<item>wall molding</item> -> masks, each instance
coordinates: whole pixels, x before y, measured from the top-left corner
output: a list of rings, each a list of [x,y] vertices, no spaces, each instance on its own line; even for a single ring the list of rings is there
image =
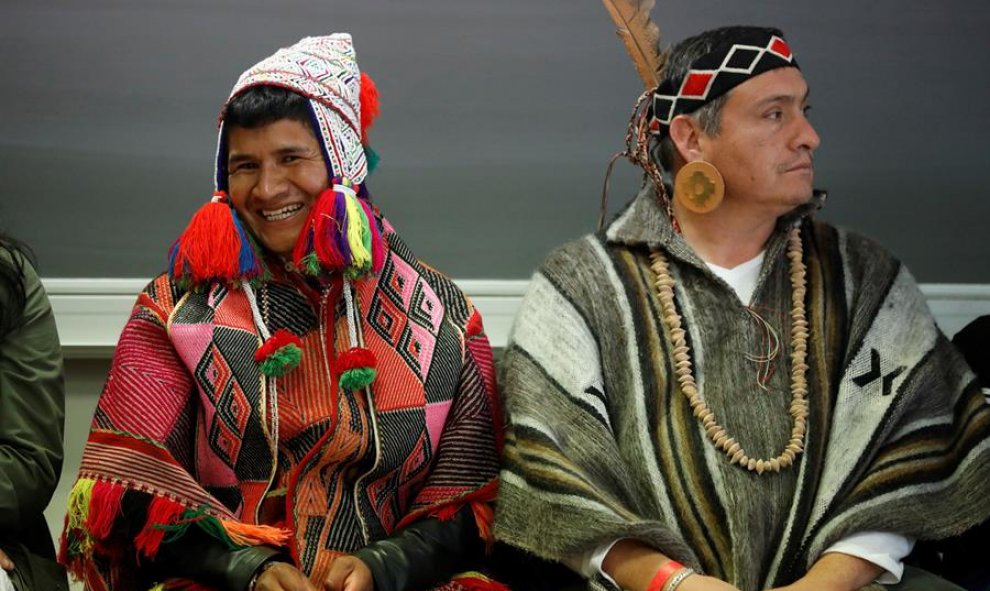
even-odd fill
[[[44,278],[43,282],[48,292],[54,310],[65,356],[72,358],[103,358],[111,355],[118,337],[128,317],[136,296],[148,282],[143,279],[119,278]],[[470,296],[484,317],[486,329],[493,346],[502,348],[506,343],[512,322],[528,284],[528,280],[469,279],[456,282]],[[921,288],[936,319],[945,333],[951,335],[977,316],[990,314],[990,284],[922,284]]]

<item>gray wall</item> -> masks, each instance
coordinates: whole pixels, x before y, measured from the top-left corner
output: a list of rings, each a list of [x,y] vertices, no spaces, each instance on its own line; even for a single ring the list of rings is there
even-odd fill
[[[0,1],[0,114],[0,225],[34,245],[46,277],[148,277],[162,269],[165,251],[196,206],[210,195],[216,111],[238,74],[251,63],[301,36],[346,29],[355,35],[361,66],[379,80],[384,111],[371,137],[385,160],[370,184],[384,210],[422,257],[459,278],[525,278],[550,247],[592,229],[605,160],[620,146],[629,110],[641,87],[599,0],[285,0],[173,0],[168,2],[89,0]],[[824,140],[818,160],[818,184],[831,190],[825,218],[874,235],[905,259],[922,282],[990,282],[990,254],[985,237],[990,205],[983,178],[989,168],[990,88],[984,62],[990,51],[990,4],[971,0],[773,1],[661,0],[655,12],[668,43],[703,28],[729,23],[767,23],[785,28],[813,90],[813,118]],[[616,207],[630,196],[637,175],[622,165],[611,198]]]

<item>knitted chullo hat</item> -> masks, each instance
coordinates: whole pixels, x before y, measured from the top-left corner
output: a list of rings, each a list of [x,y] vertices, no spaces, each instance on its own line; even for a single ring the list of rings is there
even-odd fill
[[[227,195],[227,134],[224,129],[223,116],[229,101],[251,87],[266,85],[282,87],[307,98],[314,132],[318,139],[333,186],[318,197],[310,212],[310,217],[293,250],[293,261],[300,270],[316,276],[324,272],[340,271],[352,279],[379,272],[383,261],[381,235],[369,204],[362,184],[376,158],[367,146],[367,129],[378,114],[377,90],[370,77],[359,72],[350,35],[339,33],[323,37],[307,37],[291,47],[282,49],[246,71],[235,84],[221,114],[215,173],[216,191],[211,201],[196,213],[189,225],[170,250],[169,271],[182,284],[200,285],[212,282],[239,283],[264,277],[265,270],[258,246],[234,210]]]
[[[377,158],[367,145],[367,129],[379,112],[377,90],[371,78],[359,71],[350,34],[340,33],[327,36],[305,38],[263,60],[239,76],[221,113],[215,175],[216,192],[210,202],[202,207],[170,250],[169,271],[177,283],[195,286],[216,282],[243,285],[251,303],[256,323],[264,342],[257,354],[263,373],[277,377],[298,364],[298,341],[285,334],[270,335],[258,311],[252,286],[267,275],[259,247],[237,214],[226,194],[228,146],[223,120],[227,104],[244,91],[255,86],[279,86],[307,98],[312,122],[333,185],[318,196],[293,250],[292,262],[299,271],[315,276],[338,272],[343,275],[343,290],[347,305],[351,349],[339,358],[341,385],[349,389],[363,387],[374,378],[374,360],[369,351],[357,348],[358,319],[350,281],[377,274],[384,264],[384,248],[381,231],[362,184]]]

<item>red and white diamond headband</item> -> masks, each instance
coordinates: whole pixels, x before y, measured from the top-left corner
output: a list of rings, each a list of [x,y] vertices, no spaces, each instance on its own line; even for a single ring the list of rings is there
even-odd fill
[[[648,113],[650,130],[653,135],[665,136],[673,118],[678,115],[691,113],[749,79],[773,69],[784,67],[798,67],[789,46],[782,37],[768,33],[755,32],[748,35],[738,37],[731,43],[717,47],[691,64],[688,74],[681,79],[664,79],[653,94]]]

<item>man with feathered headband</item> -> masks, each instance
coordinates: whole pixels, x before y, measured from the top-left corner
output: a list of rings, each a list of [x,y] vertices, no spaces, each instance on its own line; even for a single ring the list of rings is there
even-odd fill
[[[897,589],[955,589],[950,583],[903,565],[914,539],[935,539],[959,533],[990,516],[990,499],[982,492],[990,478],[990,410],[971,372],[933,322],[924,298],[904,265],[871,240],[813,219],[824,198],[813,192],[813,155],[821,140],[808,120],[808,89],[791,48],[778,29],[731,27],[705,32],[674,46],[663,69],[640,68],[661,77],[650,81],[631,122],[627,156],[647,171],[641,192],[607,228],[555,250],[536,273],[519,312],[505,359],[503,385],[508,428],[495,537],[582,572],[591,588],[660,591],[853,590],[886,583]]]
[[[171,248],[168,272],[153,280],[139,297],[119,341],[70,498],[60,559],[92,590],[209,589],[224,591],[395,591],[430,588],[483,588],[494,584],[478,574],[455,577],[490,540],[491,504],[495,496],[500,430],[491,352],[478,312],[451,281],[418,260],[372,203],[365,179],[376,158],[367,146],[367,129],[377,113],[377,90],[357,65],[349,34],[307,38],[258,63],[240,77],[221,113],[215,193]]]

